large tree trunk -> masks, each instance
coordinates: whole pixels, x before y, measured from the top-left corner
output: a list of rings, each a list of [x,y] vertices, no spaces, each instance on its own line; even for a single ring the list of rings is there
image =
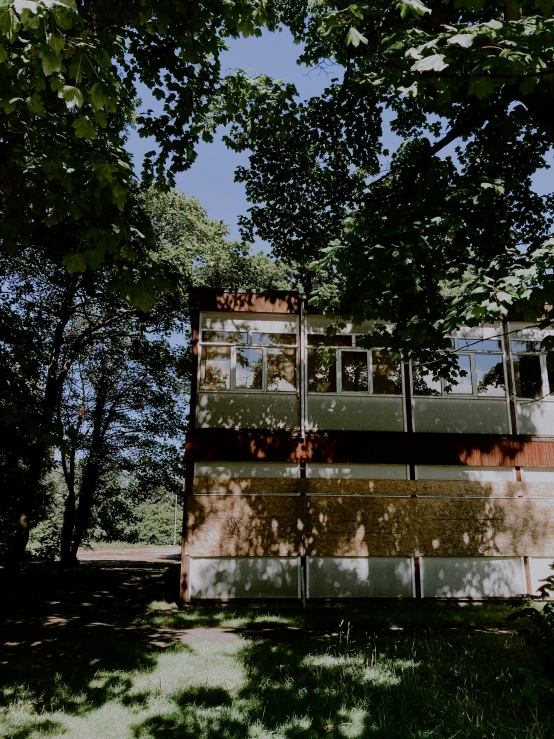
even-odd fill
[[[99,376],[95,384],[96,394],[92,420],[93,424],[91,442],[89,453],[83,472],[78,499],[71,550],[72,561],[76,563],[78,550],[87,532],[90,523],[95,494],[101,474],[105,453],[105,435],[114,416],[115,406],[107,409],[109,378],[108,368],[109,358],[106,354],[101,360]]]
[[[90,523],[95,492],[97,487],[100,475],[100,467],[97,458],[89,458],[84,471],[79,493],[79,502],[75,517],[75,522],[72,546],[71,547],[71,555],[73,563],[77,561],[77,553],[87,532]]]
[[[38,439],[32,444],[26,474],[23,482],[17,519],[14,523],[14,533],[11,545],[5,559],[6,570],[15,574],[19,571],[28,542],[30,529],[33,525],[39,493],[40,484],[46,470],[51,445]],[[57,322],[52,341],[46,380],[40,411],[36,420],[42,438],[46,437],[55,427],[56,410],[61,388],[66,376],[59,366],[64,340],[65,329],[73,313],[73,305],[78,283],[76,276],[71,276],[64,293]]]
[[[30,529],[33,523],[33,516],[35,509],[38,489],[47,464],[48,456],[48,447],[37,441],[32,446],[27,460],[28,465],[19,496],[17,513],[14,522],[14,529],[10,548],[4,562],[6,572],[13,575],[19,572],[28,542]]]

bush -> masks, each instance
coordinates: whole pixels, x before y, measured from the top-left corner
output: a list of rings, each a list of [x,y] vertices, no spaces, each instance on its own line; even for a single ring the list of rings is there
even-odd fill
[[[174,533],[174,499],[163,499],[155,503],[144,503],[138,506],[137,512],[138,516],[138,520],[136,528],[136,537],[138,542],[146,544],[157,545],[167,545],[173,543]],[[177,527],[177,534],[179,537],[180,525],[179,508],[178,510]]]

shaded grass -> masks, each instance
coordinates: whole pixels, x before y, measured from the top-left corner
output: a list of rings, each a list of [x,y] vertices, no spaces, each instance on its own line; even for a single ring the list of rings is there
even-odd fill
[[[164,575],[157,573],[117,573],[89,568],[77,574],[57,575],[35,587],[26,604],[8,604],[0,633],[11,641],[0,656],[0,738],[21,739],[48,737],[75,739],[313,739],[320,737],[371,739],[448,739],[515,738],[543,739],[554,736],[554,714],[550,682],[532,689],[532,676],[540,674],[543,654],[534,651],[517,632],[501,633],[511,606],[501,603],[461,607],[454,603],[367,602],[356,605],[310,607],[304,612],[295,607],[201,607],[180,611],[163,599]],[[248,628],[269,626],[324,629],[340,633],[340,638],[302,638],[258,639],[223,642],[160,643],[157,629],[212,625]],[[52,623],[52,615],[67,617],[64,625]],[[489,633],[468,632],[475,628],[489,628]],[[392,626],[407,629],[385,631]]]
[[[403,601],[374,599],[357,602],[309,604],[304,610],[298,604],[274,606],[265,604],[260,606],[214,605],[195,605],[181,609],[163,602],[152,602],[143,618],[154,625],[172,628],[214,627],[235,628],[252,628],[271,625],[313,629],[326,629],[337,630],[341,621],[345,632],[349,627],[364,631],[385,629],[410,630],[438,629],[449,630],[473,628],[506,629],[506,618],[514,609],[514,603],[500,602],[467,603],[443,601]]]

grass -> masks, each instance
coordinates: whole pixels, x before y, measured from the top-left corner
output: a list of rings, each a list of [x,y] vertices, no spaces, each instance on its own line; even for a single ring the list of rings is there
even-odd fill
[[[461,606],[450,603],[393,603],[376,601],[341,607],[278,608],[200,607],[179,611],[165,597],[163,572],[113,571],[89,568],[73,573],[43,577],[22,596],[8,600],[0,633],[10,643],[0,654],[0,737],[12,739],[51,737],[70,739],[312,739],[319,737],[370,739],[478,739],[551,738],[554,734],[551,683],[540,680],[541,658],[518,633],[506,629],[507,603]],[[220,626],[226,631],[219,641],[176,641],[181,629]],[[233,629],[266,630],[273,638],[240,638]]]

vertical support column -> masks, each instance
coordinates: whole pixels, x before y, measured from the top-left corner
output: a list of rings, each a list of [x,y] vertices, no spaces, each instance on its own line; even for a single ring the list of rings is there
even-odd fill
[[[192,495],[194,475],[194,463],[185,464],[185,472],[183,496],[183,517],[182,526],[181,549],[180,589],[180,603],[186,603],[190,602],[190,557],[187,551],[187,535],[188,531],[187,510],[188,496]]]
[[[185,463],[184,487],[183,492],[183,515],[181,537],[181,563],[179,596],[181,604],[190,602],[190,557],[187,552],[187,504],[189,495],[193,493],[194,463]],[[197,390],[200,318],[199,310],[193,310],[191,314],[192,352],[192,363],[189,416],[189,428],[194,430],[196,423],[196,410]]]
[[[523,559],[524,572],[525,576],[526,593],[532,596],[533,592],[530,567],[530,559],[528,556],[524,556]]]
[[[300,562],[301,574],[301,594],[302,608],[306,607],[308,588],[308,572],[306,546],[306,540],[305,531],[303,528],[301,538],[301,549]],[[300,497],[303,499],[301,509],[304,519],[303,524],[305,528],[307,517],[307,511],[306,472],[306,461],[300,462],[300,477],[304,482],[300,484]]]
[[[404,362],[403,365],[404,395],[405,409],[405,416],[406,420],[405,425],[405,430],[409,433],[414,433],[414,422],[413,413],[412,394],[411,371],[410,362]]]
[[[299,362],[300,414],[300,430],[302,441],[304,441],[307,427],[307,327],[305,315],[305,298],[301,296],[299,302],[299,327],[298,342]]]
[[[419,556],[414,556],[413,560],[414,568],[414,581],[415,599],[422,599],[421,572],[421,561]]]
[[[518,432],[517,415],[517,408],[514,378],[512,372],[512,367],[511,350],[509,330],[507,317],[502,318],[504,353],[506,365],[506,375],[509,413],[511,433],[516,436]]]

